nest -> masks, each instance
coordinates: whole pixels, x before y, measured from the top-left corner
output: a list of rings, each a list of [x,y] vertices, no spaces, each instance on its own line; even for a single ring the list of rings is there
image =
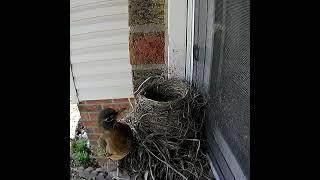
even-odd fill
[[[182,81],[172,79],[158,78],[152,78],[150,77],[139,87],[136,93],[136,104],[132,112],[122,119],[131,127],[134,133],[135,142],[131,152],[126,157],[120,161],[120,168],[126,171],[133,176],[135,175],[145,179],[209,179],[209,164],[206,156],[204,152],[204,136],[202,129],[204,126],[204,109],[206,105],[205,98],[197,91]]]

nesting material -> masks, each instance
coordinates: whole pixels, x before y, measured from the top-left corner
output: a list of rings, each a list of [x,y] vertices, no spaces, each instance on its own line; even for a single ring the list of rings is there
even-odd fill
[[[132,128],[136,141],[132,150],[124,159],[120,160],[120,168],[127,171],[133,176],[139,176],[144,179],[209,179],[209,164],[206,156],[203,151],[204,145],[204,137],[202,130],[205,125],[204,118],[204,110],[206,103],[205,98],[193,88],[181,81],[170,79],[150,77],[139,88],[136,93],[136,105],[131,113],[122,120]]]

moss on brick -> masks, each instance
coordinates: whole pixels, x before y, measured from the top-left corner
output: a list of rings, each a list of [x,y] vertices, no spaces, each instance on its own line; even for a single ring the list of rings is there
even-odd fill
[[[133,81],[134,91],[137,90],[137,89],[144,80],[151,76],[156,76],[156,75],[160,76],[165,73],[166,73],[165,70],[161,69],[150,69],[146,70],[132,70],[133,76]]]
[[[153,24],[163,24],[164,26],[164,7],[165,5],[164,0],[129,0],[129,24],[130,26],[134,25]]]

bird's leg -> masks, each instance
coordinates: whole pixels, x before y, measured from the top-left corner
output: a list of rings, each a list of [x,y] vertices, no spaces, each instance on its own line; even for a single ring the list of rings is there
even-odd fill
[[[116,161],[117,167],[117,179],[119,176],[119,163],[120,162]]]
[[[103,163],[104,161],[103,165],[103,169],[106,165],[106,161],[104,159]]]
[[[106,166],[108,173],[109,171],[109,161],[110,161],[108,157],[107,160]]]

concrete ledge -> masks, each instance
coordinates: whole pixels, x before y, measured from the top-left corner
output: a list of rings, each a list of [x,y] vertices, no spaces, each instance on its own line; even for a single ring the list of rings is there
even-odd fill
[[[143,25],[135,25],[130,27],[130,32],[133,33],[140,32],[144,33],[155,32],[161,32],[165,31],[165,26],[160,24],[147,24]]]

